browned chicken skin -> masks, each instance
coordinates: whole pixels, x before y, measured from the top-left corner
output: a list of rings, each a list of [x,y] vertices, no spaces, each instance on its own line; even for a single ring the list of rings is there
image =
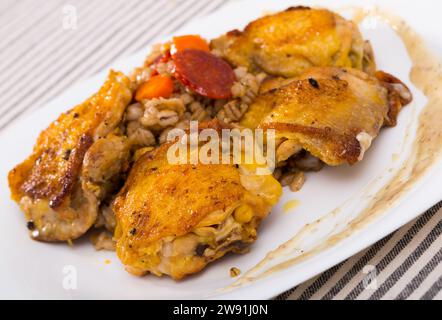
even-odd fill
[[[178,279],[201,270],[210,262],[219,258],[228,252],[243,253],[256,238],[256,230],[260,222],[269,212],[272,205],[276,203],[281,193],[281,187],[272,175],[256,175],[250,172],[247,167],[230,164],[169,164],[166,154],[171,143],[166,143],[154,151],[143,155],[135,163],[125,185],[115,200],[113,208],[117,219],[117,226],[115,234],[117,241],[117,253],[128,271],[139,276],[149,272],[159,275],[166,274]]]
[[[411,101],[411,94],[407,87],[397,79],[390,75],[379,71],[375,77],[354,69],[328,67],[324,68],[311,68],[299,77],[286,82],[282,87],[270,90],[260,95],[252,105],[242,121],[243,126],[277,130],[277,138],[285,141],[285,148],[289,144],[294,153],[304,149],[328,164],[334,166],[346,163],[353,164],[361,160],[365,152],[384,125],[394,125],[400,108]]]
[[[369,42],[365,42],[355,24],[328,10],[322,9],[312,9],[305,7],[294,7],[287,10],[263,17],[248,24],[243,32],[236,30],[211,41],[211,46],[222,56],[235,66],[244,66],[253,71],[263,71],[271,75],[287,77],[297,76],[310,67],[321,66],[353,67],[370,73],[375,70],[374,58]]]
[[[101,195],[100,186],[95,185],[96,176],[100,174],[108,174],[109,162],[96,160],[103,155],[93,151],[99,149],[95,143],[102,144],[101,139],[106,140],[109,134],[113,132],[122,119],[125,108],[130,101],[132,96],[129,86],[129,79],[121,73],[112,71],[107,81],[96,94],[83,103],[64,113],[45,130],[41,133],[30,157],[10,171],[8,177],[13,199],[17,202],[25,213],[29,222],[28,226],[34,239],[46,241],[63,241],[77,238],[86,232],[96,220],[98,207]],[[109,154],[115,160],[117,154]]]

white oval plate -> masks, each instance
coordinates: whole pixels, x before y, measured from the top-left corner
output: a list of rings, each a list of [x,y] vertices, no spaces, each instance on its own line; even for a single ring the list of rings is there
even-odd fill
[[[74,246],[41,243],[30,240],[25,227],[25,219],[15,203],[10,200],[7,179],[7,172],[30,153],[37,136],[58,114],[81,102],[98,88],[106,76],[107,70],[88,80],[74,86],[39,110],[17,121],[0,134],[0,148],[3,152],[0,167],[0,197],[2,205],[2,221],[0,225],[0,298],[123,299],[195,299],[199,298],[246,299],[270,298],[312,277],[360,251],[408,222],[442,199],[442,161],[434,166],[398,203],[394,203],[373,222],[334,245],[312,255],[298,263],[230,290],[222,289],[236,281],[229,276],[229,268],[234,266],[245,272],[262,260],[266,254],[292,238],[307,224],[323,218],[316,227],[304,233],[296,247],[305,251],[326,241],[331,234],[345,227],[346,223],[359,212],[372,194],[368,189],[376,190],[384,179],[388,178],[388,170],[399,168],[414,135],[417,118],[427,99],[408,81],[411,62],[401,41],[389,26],[379,21],[360,25],[363,35],[372,41],[379,67],[399,77],[411,87],[415,101],[401,112],[397,127],[384,130],[368,152],[363,162],[351,167],[327,168],[320,172],[309,174],[304,188],[298,194],[285,190],[283,198],[260,228],[259,236],[250,253],[243,255],[230,255],[211,265],[199,274],[177,282],[166,277],[160,278],[152,276],[137,278],[127,274],[113,252],[96,252],[87,240],[76,241]],[[290,6],[314,4],[343,12],[342,8],[349,5],[366,6],[368,1],[320,1],[253,1],[233,2],[212,15],[191,23],[174,34],[196,33],[212,38],[234,28],[241,28],[249,21],[269,11],[284,9]],[[430,42],[442,38],[439,13],[442,9],[442,3],[438,1],[384,1],[371,1],[402,17],[425,38],[438,53],[442,52],[440,43]],[[141,64],[150,47],[112,65],[116,70],[128,71]],[[270,266],[298,256],[300,251],[288,250],[251,276],[259,275]],[[290,199],[298,199],[301,205],[284,214],[283,205]],[[339,207],[332,218],[326,214]],[[399,160],[393,161],[393,154],[399,154]],[[405,139],[407,131],[411,136]]]

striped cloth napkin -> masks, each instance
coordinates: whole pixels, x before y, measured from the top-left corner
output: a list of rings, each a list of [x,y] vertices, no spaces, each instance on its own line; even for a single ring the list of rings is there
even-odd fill
[[[38,108],[73,84],[95,74],[117,58],[128,55],[140,49],[154,38],[172,33],[191,19],[197,19],[234,0],[115,0],[111,1],[91,0],[1,0],[0,5],[0,93],[0,131],[21,116]],[[316,277],[277,297],[277,299],[442,299],[442,293],[442,211],[440,202],[419,218],[360,253]],[[76,11],[77,19],[66,21],[66,13]]]

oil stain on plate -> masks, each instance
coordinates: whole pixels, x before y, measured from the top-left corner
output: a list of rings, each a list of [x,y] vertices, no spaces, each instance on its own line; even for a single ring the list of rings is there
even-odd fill
[[[294,199],[286,202],[283,206],[283,212],[286,214],[290,212],[294,209],[299,206],[300,202],[299,200]]]

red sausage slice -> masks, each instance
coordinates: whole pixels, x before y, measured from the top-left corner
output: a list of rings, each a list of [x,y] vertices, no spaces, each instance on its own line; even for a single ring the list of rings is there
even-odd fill
[[[231,88],[236,79],[234,72],[228,63],[212,54],[208,52],[200,50],[189,49],[177,52],[173,55],[173,59],[175,66],[174,71],[174,75],[177,80],[190,89],[201,95],[214,99],[227,99],[231,97]]]

